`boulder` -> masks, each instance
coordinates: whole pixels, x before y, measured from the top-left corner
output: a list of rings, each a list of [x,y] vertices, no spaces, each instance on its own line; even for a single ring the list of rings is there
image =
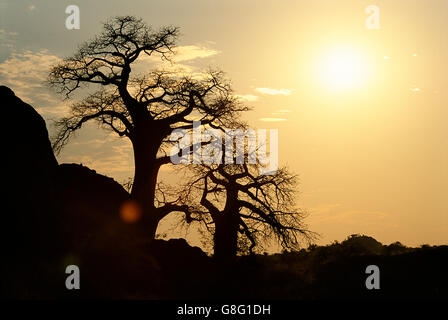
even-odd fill
[[[55,206],[55,194],[54,175],[58,164],[52,151],[45,122],[43,118],[29,105],[16,96],[12,90],[4,86],[0,86],[0,103],[4,116],[5,141],[4,150],[4,178],[3,182],[5,186],[4,199],[2,203],[2,221],[3,229],[0,247],[3,256],[2,271],[3,277],[7,279],[2,282],[2,294],[7,291],[9,296],[32,297],[35,293],[30,288],[41,288],[45,291],[46,283],[46,264],[57,254],[59,245],[58,224],[59,215]]]

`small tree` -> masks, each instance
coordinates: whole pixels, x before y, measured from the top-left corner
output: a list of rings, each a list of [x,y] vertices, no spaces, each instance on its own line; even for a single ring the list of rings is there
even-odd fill
[[[178,210],[184,211],[186,206],[168,205],[158,207],[154,202],[158,172],[161,166],[171,161],[166,151],[170,145],[168,138],[173,130],[179,128],[191,129],[194,120],[201,120],[202,124],[218,127],[233,123],[240,111],[248,110],[236,101],[228,83],[221,72],[211,71],[199,78],[194,78],[180,73],[157,70],[141,75],[132,73],[134,63],[144,56],[158,56],[163,60],[171,60],[178,32],[177,27],[165,27],[155,32],[141,20],[131,16],[116,17],[105,23],[103,31],[93,39],[80,46],[75,54],[52,67],[48,80],[49,84],[68,99],[81,88],[87,86],[93,87],[97,90],[71,106],[70,114],[56,122],[58,130],[54,140],[54,149],[58,153],[73,134],[87,122],[93,120],[120,136],[128,138],[133,146],[135,168],[131,196],[141,207],[143,213],[142,220],[146,224],[150,235],[154,236],[159,221],[170,212]]]
[[[184,203],[194,203],[194,199],[198,199],[196,210],[191,210],[192,214],[190,221],[196,220],[203,222],[209,231],[213,234],[214,248],[214,255],[218,260],[229,261],[235,257],[238,251],[250,253],[257,247],[261,247],[272,240],[277,240],[284,249],[298,249],[301,239],[309,242],[315,234],[310,232],[303,223],[304,213],[295,208],[294,196],[295,192],[296,177],[292,175],[284,168],[280,169],[273,175],[259,175],[259,165],[247,164],[217,164],[215,165],[198,165],[191,168],[193,173],[184,188],[185,192]]]

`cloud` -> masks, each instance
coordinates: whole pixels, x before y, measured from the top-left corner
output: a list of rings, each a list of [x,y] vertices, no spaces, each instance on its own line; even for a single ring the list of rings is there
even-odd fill
[[[197,59],[201,59],[210,57],[215,55],[220,52],[216,50],[202,46],[192,45],[186,45],[184,46],[179,46],[173,49],[174,55],[172,58],[172,60],[177,63],[181,62],[192,61]],[[160,63],[160,56],[156,55],[150,55],[152,56],[145,55],[141,55],[137,61],[141,61],[158,64]]]
[[[176,53],[174,60],[177,62],[189,61],[194,60],[200,58],[206,58],[215,55],[219,53],[219,51],[209,48],[201,46],[191,45],[188,45],[184,46],[180,46],[176,48],[175,48],[174,52]]]
[[[265,88],[256,88],[255,90],[258,92],[262,94],[269,95],[291,95],[291,94],[293,90],[289,89],[285,89],[283,88],[279,89]]]
[[[51,65],[55,63],[59,60],[59,57],[49,54],[47,50],[42,50],[38,52],[26,51],[19,53],[12,53],[11,57],[0,63],[0,76],[2,80],[7,82],[12,85],[17,84],[17,90],[27,88],[31,85],[34,86],[38,83],[43,82],[46,78]]]
[[[51,66],[62,59],[46,50],[34,51],[26,51],[18,52],[12,51],[7,59],[0,63],[0,83],[9,87],[22,99],[37,109],[46,119],[51,118],[57,118],[67,111],[67,105],[61,99],[61,97],[50,91],[44,84]],[[146,71],[160,67],[168,71],[177,72],[180,74],[187,74],[193,77],[203,77],[203,73],[197,71],[195,67],[189,65],[178,63],[173,64],[169,63],[160,63],[160,57],[156,61],[154,57],[142,56],[138,65],[137,71],[148,72]],[[201,46],[190,45],[177,47],[177,61],[190,61],[199,58],[204,58],[217,54],[218,51]],[[6,41],[17,34],[0,28],[0,37],[2,45],[5,45]]]
[[[28,6],[28,10],[30,11],[34,11],[36,8],[37,7],[33,4],[32,4]]]
[[[0,55],[3,56],[7,56],[12,50],[16,41],[16,37],[18,36],[18,32],[9,32],[4,29],[0,29],[0,46],[6,48],[6,52],[8,52],[6,55],[0,47]]]
[[[60,58],[50,53],[46,50],[42,50],[37,52],[26,51],[19,53],[13,52],[10,57],[0,63],[0,80],[2,84],[9,87],[23,100],[28,103],[33,105],[39,112],[48,115],[58,115],[66,109],[61,100],[56,95],[51,93],[44,83],[50,69],[50,66],[57,62]]]
[[[207,58],[220,53],[216,50],[212,49],[203,46],[189,45],[176,47],[174,50],[175,54],[172,58],[173,63],[168,61],[162,61],[158,55],[141,55],[134,65],[134,70],[145,73],[152,70],[163,70],[169,72],[177,73],[179,75],[187,75],[199,79],[204,77],[204,73],[199,71],[198,68],[190,64],[195,61],[193,60]]]
[[[239,98],[241,100],[250,102],[257,101],[259,97],[255,95],[248,94],[246,95],[235,95],[235,97]]]
[[[98,173],[113,177],[119,181],[123,181],[132,176],[133,168],[133,160],[132,147],[130,143],[127,139],[122,139],[110,132],[99,128],[92,122],[85,125],[63,150],[58,157],[59,163],[81,163],[86,166],[97,171]]]

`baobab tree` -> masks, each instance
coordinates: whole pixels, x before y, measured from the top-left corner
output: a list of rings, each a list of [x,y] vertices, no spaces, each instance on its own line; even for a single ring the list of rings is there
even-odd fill
[[[248,109],[239,104],[222,72],[210,71],[198,77],[159,69],[143,74],[135,74],[135,63],[145,56],[158,57],[162,60],[172,61],[178,32],[176,27],[165,27],[155,32],[141,20],[131,16],[115,17],[104,24],[103,31],[97,36],[81,45],[73,56],[69,57],[52,67],[48,79],[49,85],[68,99],[72,98],[75,92],[83,94],[82,88],[89,87],[91,93],[73,103],[69,115],[57,121],[56,125],[58,129],[53,146],[56,152],[60,151],[72,135],[87,122],[92,120],[121,137],[128,138],[132,144],[135,167],[131,198],[139,204],[143,213],[141,221],[146,225],[149,235],[154,236],[159,221],[172,211],[186,211],[187,207],[174,204],[159,206],[154,203],[158,172],[161,166],[170,162],[168,151],[170,144],[169,137],[172,131],[179,128],[188,129],[192,127],[194,120],[200,120],[203,125],[209,125],[217,128],[232,125],[239,113]]]
[[[224,164],[198,165],[190,166],[192,174],[183,187],[184,195],[181,199],[182,203],[196,204],[187,221],[201,221],[213,235],[214,257],[220,261],[230,262],[239,252],[252,252],[256,248],[275,239],[285,249],[297,249],[300,245],[302,240],[308,242],[314,238],[315,234],[307,229],[303,222],[305,213],[295,207],[295,193],[296,177],[292,175],[284,168],[280,168],[274,175],[259,175],[260,164]]]

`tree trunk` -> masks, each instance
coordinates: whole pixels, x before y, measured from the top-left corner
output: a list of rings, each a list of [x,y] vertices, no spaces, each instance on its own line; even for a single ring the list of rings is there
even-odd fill
[[[146,130],[140,132],[132,141],[134,150],[134,179],[131,194],[131,199],[137,202],[141,210],[141,222],[147,230],[149,236],[154,239],[156,232],[157,226],[160,220],[156,215],[156,210],[154,203],[156,186],[159,167],[156,162],[157,158],[157,154],[161,141],[157,135],[147,128]]]
[[[228,212],[224,211],[220,213],[220,217],[215,220],[214,247],[214,257],[218,262],[222,262],[226,264],[231,263],[235,258],[237,254],[238,244],[238,233],[239,223],[238,214],[234,212]]]

